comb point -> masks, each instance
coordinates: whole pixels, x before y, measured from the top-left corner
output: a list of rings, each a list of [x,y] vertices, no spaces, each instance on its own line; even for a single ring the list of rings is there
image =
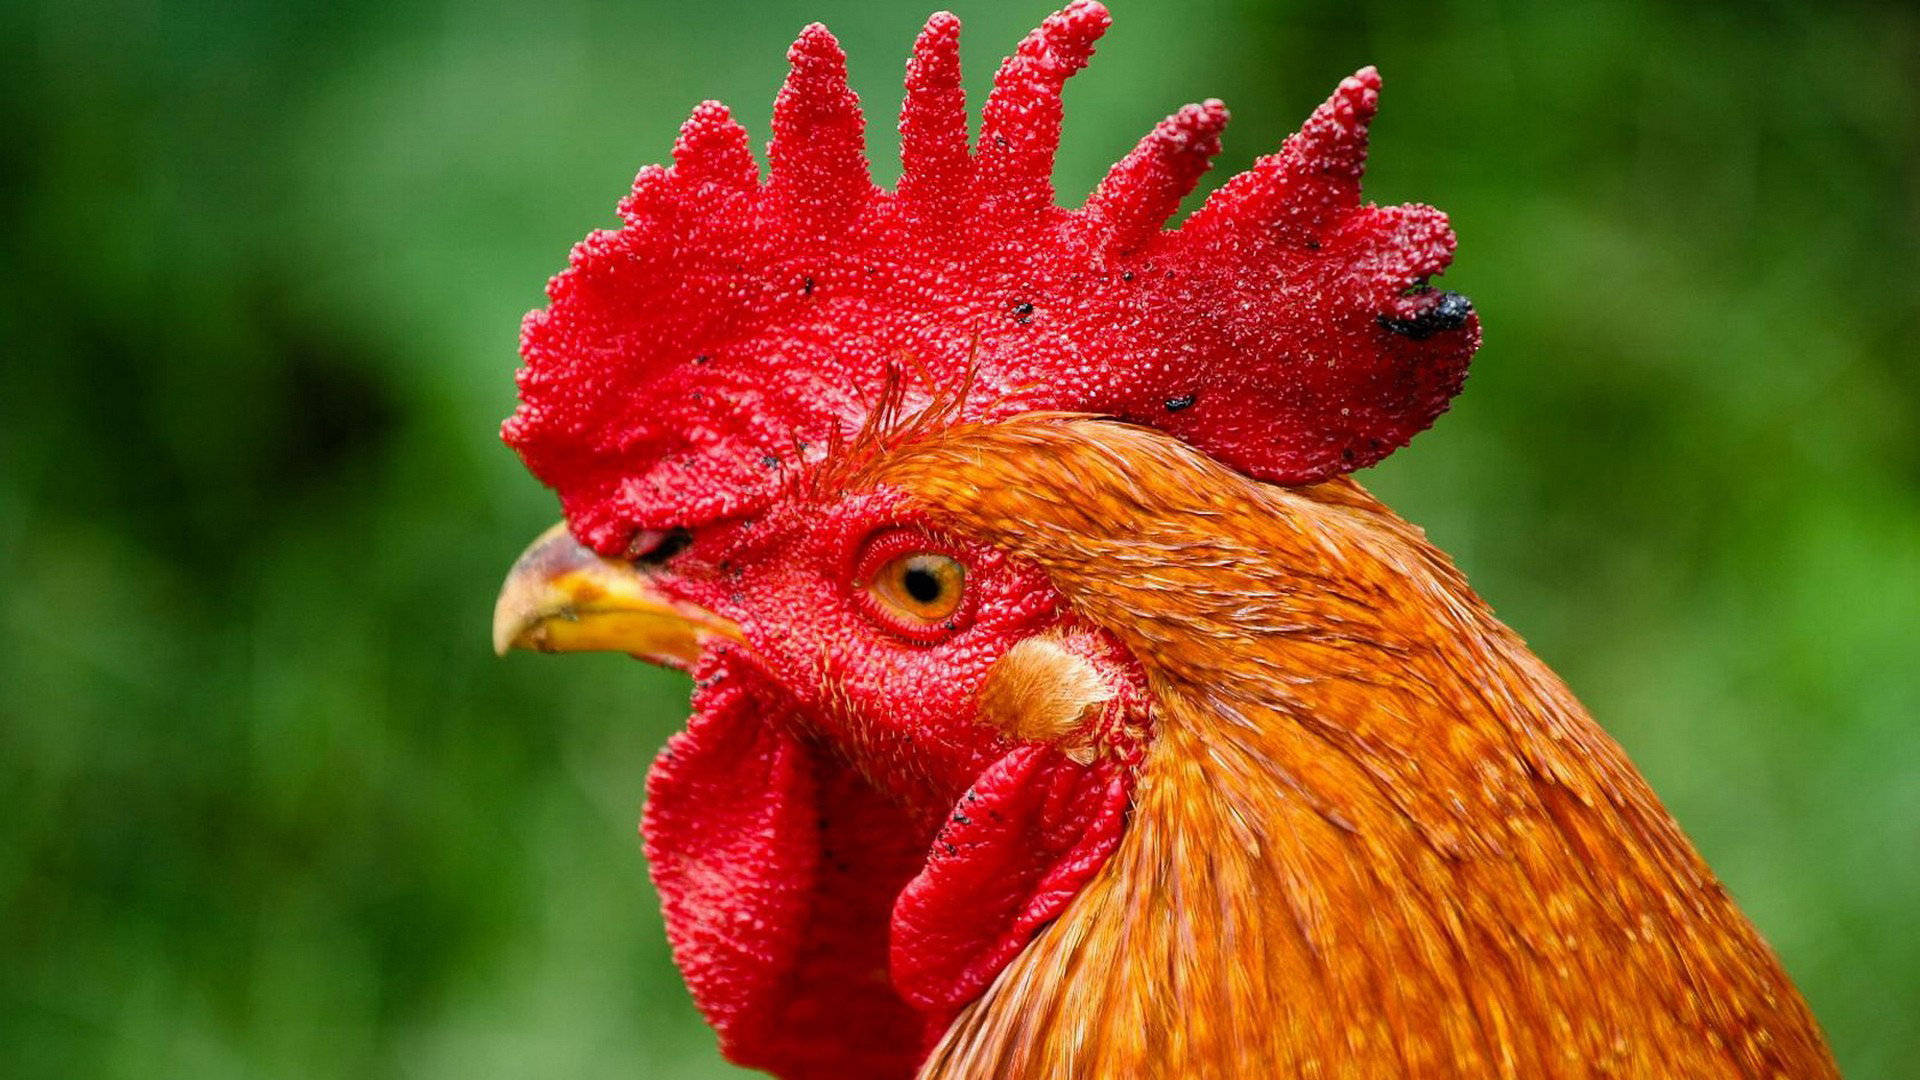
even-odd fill
[[[710,182],[742,190],[749,189],[757,183],[758,171],[753,158],[748,133],[732,117],[729,108],[719,101],[708,100],[697,105],[682,126],[672,152],[675,164],[673,170],[681,184],[694,185]]]
[[[1147,241],[1168,221],[1220,151],[1220,136],[1230,117],[1227,108],[1215,98],[1186,106],[1162,121],[1123,159],[1115,164],[1090,197],[1084,209],[1085,226],[1096,233],[1102,246],[1110,253],[1126,253]]]
[[[969,134],[959,50],[960,19],[944,10],[930,17],[917,38],[907,65],[906,92],[899,123],[902,172],[897,194],[910,209],[935,218],[951,217],[966,189],[971,171],[968,143]]]
[[[999,67],[984,110],[979,145],[979,175],[984,203],[1038,212],[1052,205],[1051,173],[1059,142],[1063,110],[1061,96],[1065,81],[1088,64],[1097,41],[1111,25],[1111,14],[1098,0],[1076,0],[1044,20]]]
[[[788,51],[789,73],[775,101],[770,147],[770,192],[776,201],[784,204],[795,224],[814,234],[834,231],[851,219],[873,192],[864,146],[864,118],[858,99],[848,83],[845,53],[829,30],[817,21],[806,26]]]
[[[1311,113],[1298,132],[1287,139],[1278,151],[1259,160],[1254,166],[1219,189],[1194,216],[1189,226],[1197,233],[1215,229],[1268,231],[1294,247],[1311,248],[1322,242],[1326,231],[1361,205],[1361,184],[1368,152],[1368,127],[1377,110],[1381,80],[1376,69],[1369,66],[1342,80],[1331,96]]]

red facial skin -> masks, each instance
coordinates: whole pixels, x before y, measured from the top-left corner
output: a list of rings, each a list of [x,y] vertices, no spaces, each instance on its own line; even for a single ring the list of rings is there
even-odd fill
[[[730,1059],[790,1077],[906,1076],[950,1020],[1102,864],[1119,839],[1132,778],[1130,767],[1110,756],[1081,766],[1050,746],[1015,743],[979,721],[977,704],[988,670],[1014,643],[1068,621],[1058,597],[1038,571],[991,548],[938,535],[886,492],[826,496],[800,486],[753,520],[704,528],[656,574],[661,589],[736,621],[747,644],[718,648],[696,667],[695,715],[687,732],[671,740],[650,778],[643,830],[678,962]],[[918,550],[951,554],[966,566],[965,596],[948,629],[908,634],[886,616],[863,587],[879,561]],[[1115,646],[1095,662],[1126,693],[1109,708],[1137,708],[1145,692],[1129,659]]]

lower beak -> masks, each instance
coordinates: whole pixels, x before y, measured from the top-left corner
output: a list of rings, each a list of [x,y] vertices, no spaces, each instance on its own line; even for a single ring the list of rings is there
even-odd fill
[[[514,648],[545,652],[618,651],[672,667],[689,668],[713,640],[743,641],[739,626],[710,612],[667,596],[647,570],[626,562],[601,557],[575,542],[563,522],[546,531],[525,550],[509,572],[496,602],[492,634],[495,652],[501,655]]]

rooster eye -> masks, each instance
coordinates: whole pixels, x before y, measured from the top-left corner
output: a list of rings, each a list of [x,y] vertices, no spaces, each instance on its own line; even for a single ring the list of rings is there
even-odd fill
[[[958,560],[948,555],[928,552],[916,552],[891,558],[876,571],[869,585],[870,594],[888,614],[911,624],[938,624],[950,618],[959,609],[964,589],[965,569]]]

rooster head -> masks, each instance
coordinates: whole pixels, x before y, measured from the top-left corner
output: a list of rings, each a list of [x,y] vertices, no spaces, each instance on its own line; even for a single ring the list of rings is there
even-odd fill
[[[970,140],[953,15],[933,15],[911,51],[900,118],[901,181],[889,192],[869,179],[862,113],[835,38],[814,24],[793,44],[762,178],[744,131],[717,102],[698,105],[681,130],[671,166],[644,168],[619,208],[621,227],[588,235],[522,326],[520,403],[503,437],[559,496],[567,520],[523,555],[499,601],[496,647],[621,650],[691,672],[695,715],[653,767],[642,829],[678,963],[730,1058],[787,1075],[905,1075],[948,1022],[1100,868],[1123,834],[1138,763],[1154,738],[1151,695],[1130,652],[1077,610],[1036,563],[943,521],[938,507],[877,479],[876,462],[928,435],[1035,414],[1094,414],[1147,427],[1259,482],[1306,485],[1374,463],[1432,423],[1460,387],[1480,333],[1469,302],[1428,282],[1448,266],[1455,242],[1444,215],[1428,206],[1365,206],[1359,188],[1380,82],[1372,68],[1350,76],[1281,148],[1223,186],[1177,229],[1164,226],[1217,154],[1227,111],[1213,100],[1181,109],[1155,127],[1076,210],[1056,207],[1051,181],[1064,81],[1087,63],[1110,18],[1100,3],[1077,0],[1032,32],[998,70],[977,137]]]

